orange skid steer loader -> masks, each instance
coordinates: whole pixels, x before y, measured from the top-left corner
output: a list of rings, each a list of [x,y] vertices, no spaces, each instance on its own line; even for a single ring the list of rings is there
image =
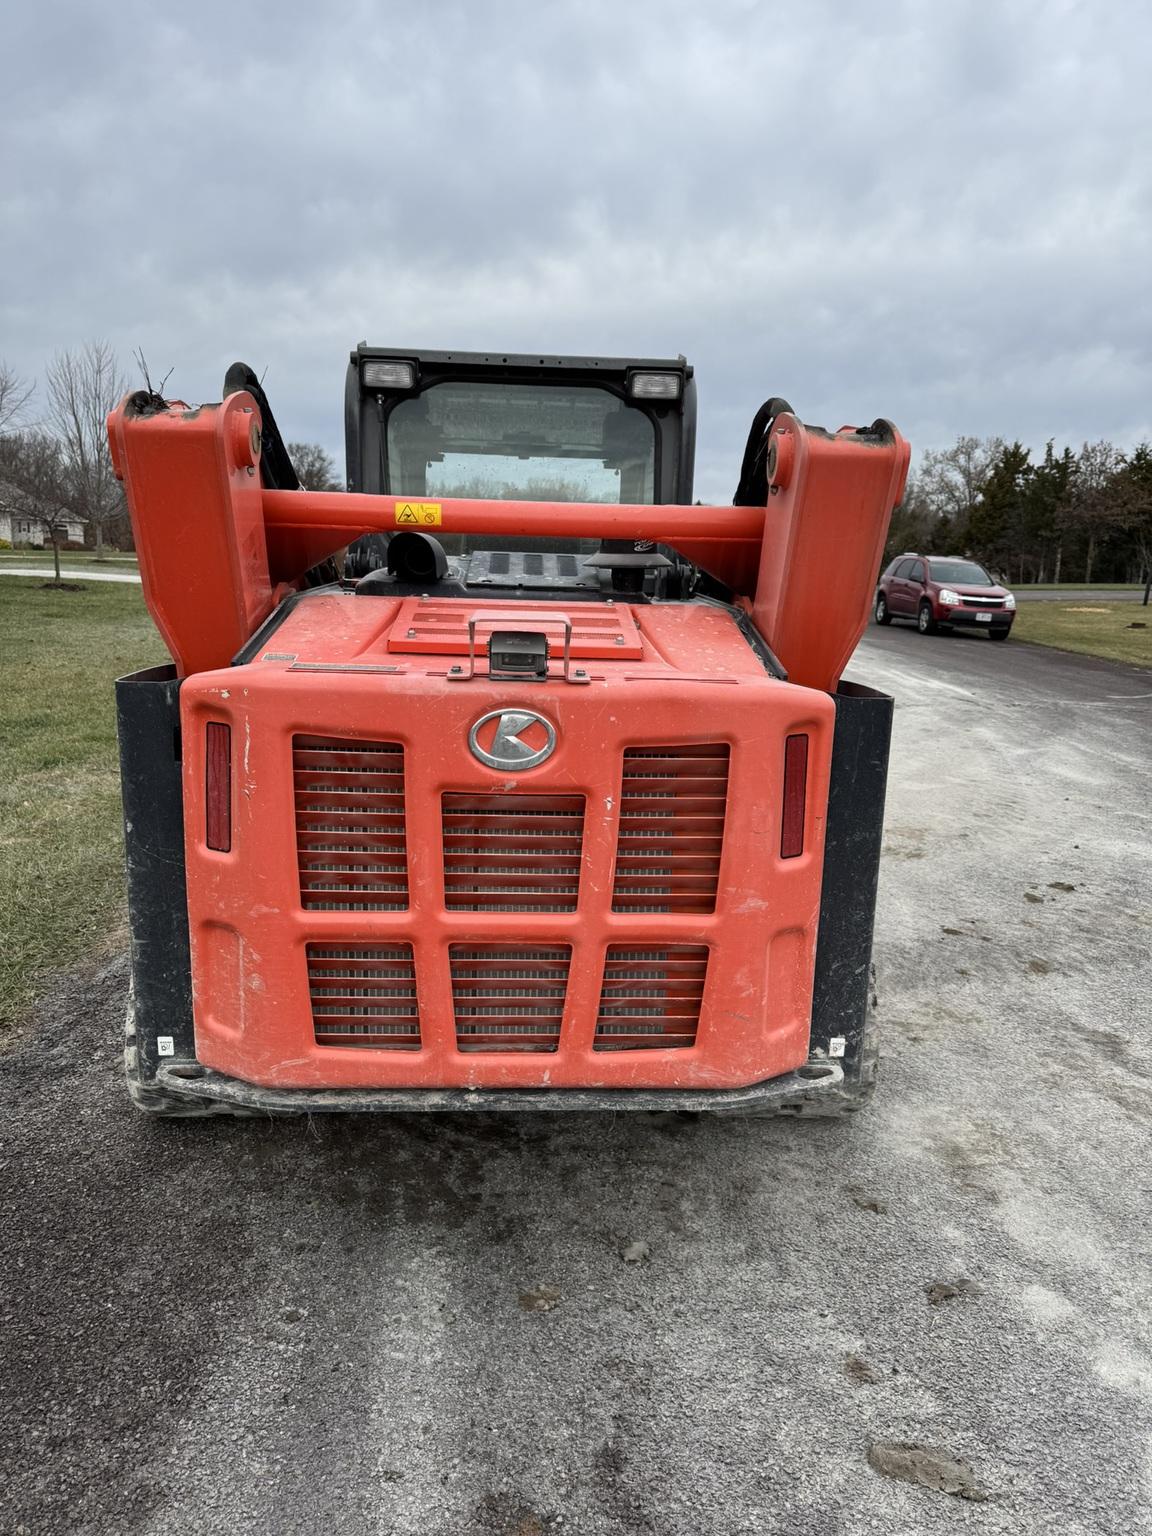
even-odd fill
[[[131,509],[146,602],[174,661],[117,683],[133,972],[126,1055],[129,1090],[140,1108],[159,1115],[324,1111],[691,1109],[750,1115],[847,1113],[867,1100],[876,1074],[870,960],[892,700],[840,678],[866,623],[891,511],[903,492],[909,449],[889,422],[831,432],[802,424],[785,400],[770,399],[755,416],[733,505],[692,505],[696,383],[685,359],[546,358],[389,350],[362,345],[351,354],[346,398],[347,492],[302,489],[259,382],[242,363],[228,370],[223,403],[190,408],[143,391],[128,396],[108,419],[113,458]]]

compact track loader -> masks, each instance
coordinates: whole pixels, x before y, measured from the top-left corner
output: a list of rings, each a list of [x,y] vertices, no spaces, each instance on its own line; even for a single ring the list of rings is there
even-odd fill
[[[891,511],[903,492],[909,449],[889,422],[831,432],[803,424],[784,400],[770,399],[754,417],[733,505],[692,504],[696,381],[684,359],[546,358],[379,349],[362,344],[351,354],[346,395],[347,491],[302,489],[256,375],[240,363],[228,371],[222,403],[191,407],[140,391],[108,418],[113,459],[131,510],[146,602],[174,661],[117,683],[134,983],[125,1060],[136,1104],[156,1114],[417,1110],[689,1109],[750,1115],[846,1113],[869,1097],[876,1070],[870,960],[891,715],[891,699],[840,678],[867,621]]]

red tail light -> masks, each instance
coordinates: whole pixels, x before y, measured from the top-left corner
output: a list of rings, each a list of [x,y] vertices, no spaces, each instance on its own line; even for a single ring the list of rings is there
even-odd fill
[[[806,733],[786,737],[781,847],[781,858],[796,857],[803,853],[805,828],[806,784],[809,738]]]
[[[218,851],[229,852],[231,847],[231,728],[227,724],[211,722],[206,725],[205,752],[206,769],[205,794],[206,841],[209,848]]]

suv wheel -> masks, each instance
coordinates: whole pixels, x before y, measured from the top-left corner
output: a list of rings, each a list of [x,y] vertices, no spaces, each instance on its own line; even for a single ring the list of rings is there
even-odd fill
[[[930,635],[937,633],[937,624],[934,617],[931,603],[925,600],[920,603],[918,614],[918,628],[921,634]]]
[[[882,592],[877,594],[874,612],[875,622],[879,625],[887,625],[891,623],[891,617],[885,596]]]

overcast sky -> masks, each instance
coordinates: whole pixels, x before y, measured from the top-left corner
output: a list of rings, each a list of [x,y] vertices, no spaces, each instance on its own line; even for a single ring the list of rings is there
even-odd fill
[[[411,0],[407,3],[137,4],[50,3],[5,7],[0,30],[0,358],[32,377],[54,350],[104,336],[128,359],[136,347],[186,400],[218,399],[225,365],[239,356],[260,369],[286,436],[321,440],[342,460],[342,386],[348,348],[361,338],[386,345],[685,355],[696,365],[701,404],[697,495],[729,501],[750,416],[768,394],[785,394],[805,419],[831,427],[890,416],[918,448],[943,445],[961,432],[1077,442],[1102,435],[1128,444],[1152,433],[1152,7],[1136,3],[753,4],[732,0]]]

